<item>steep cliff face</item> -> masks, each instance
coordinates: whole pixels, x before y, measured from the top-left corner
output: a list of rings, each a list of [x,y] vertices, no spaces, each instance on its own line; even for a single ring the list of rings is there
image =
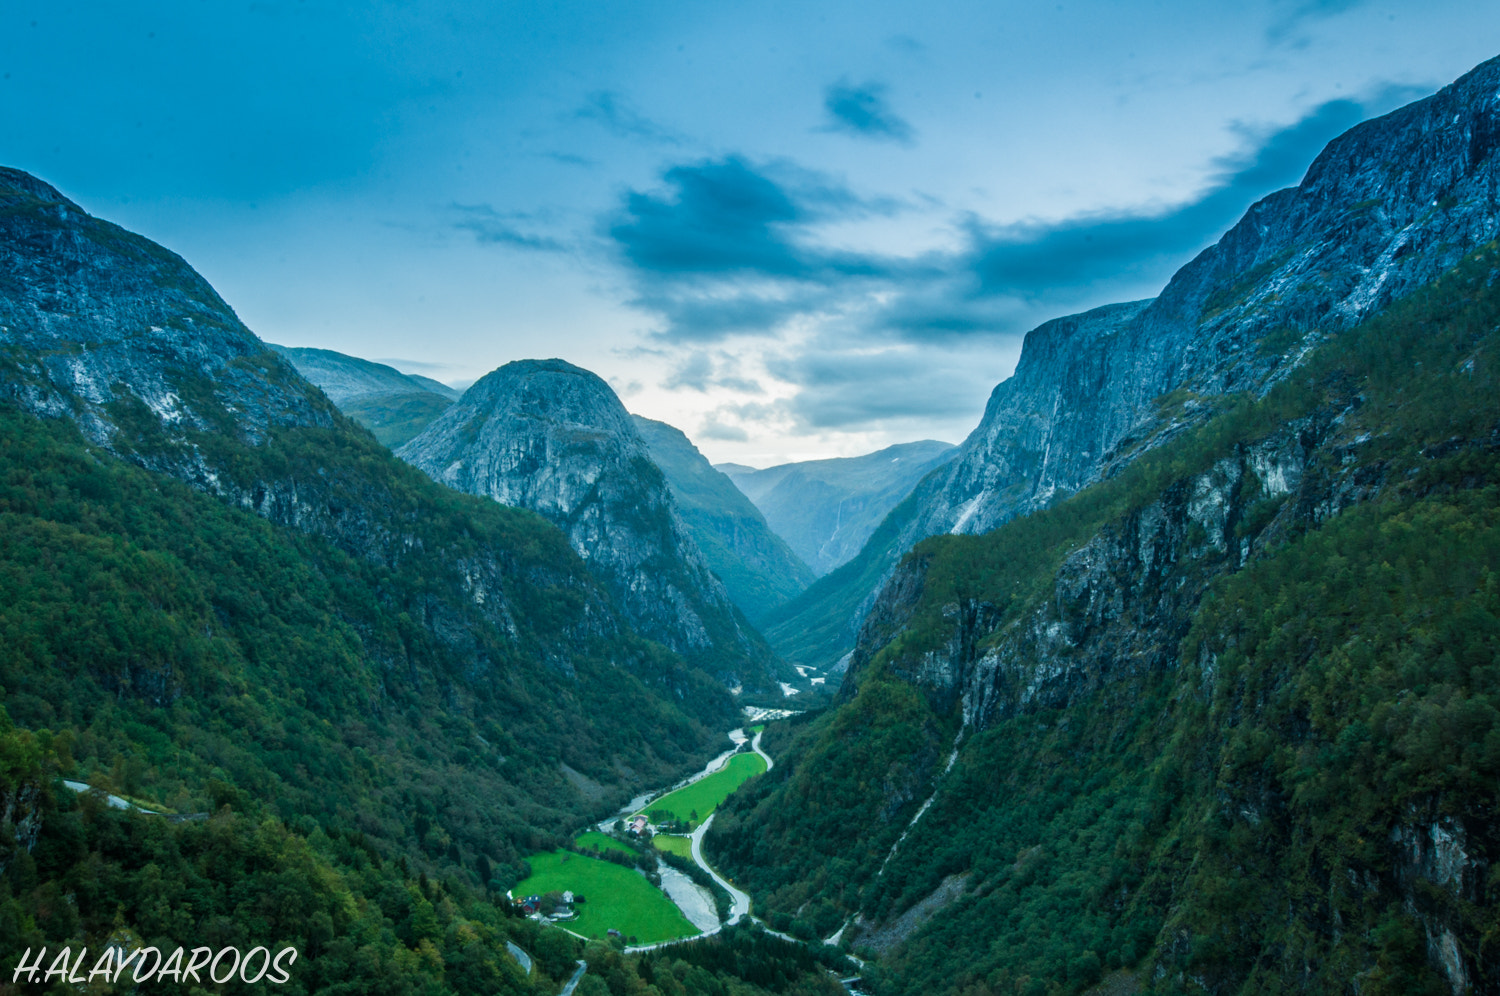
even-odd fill
[[[5,394],[36,415],[74,417],[91,442],[114,448],[119,425],[138,416],[154,421],[167,437],[180,441],[188,430],[227,432],[253,446],[275,426],[332,427],[333,406],[243,326],[228,305],[180,257],[146,239],[90,215],[43,182],[20,171],[0,167],[0,342],[6,349]],[[190,449],[160,457],[171,462],[173,473],[212,485],[213,468]]]
[[[1044,325],[1028,335],[1015,375],[997,387],[982,419],[935,495],[904,532],[899,547],[942,532],[979,533],[1089,484],[1156,440],[1172,420],[1163,420],[1155,399],[1177,390],[1203,395],[1266,390],[1326,334],[1349,327],[1450,269],[1469,252],[1499,235],[1500,60],[1492,60],[1433,96],[1357,126],[1327,145],[1299,185],[1262,199],[1215,245],[1182,268],[1154,301],[1111,306]]]
[[[610,589],[634,628],[712,669],[726,684],[762,691],[774,690],[773,659],[767,647],[736,609],[679,518],[666,481],[631,418],[608,385],[592,373],[560,360],[511,362],[473,384],[459,401],[397,455],[453,488],[540,513],[564,531],[573,547]]]
[[[732,600],[753,621],[763,617],[766,612],[804,590],[814,577],[812,571],[768,525],[762,513],[735,485],[729,477],[714,468],[681,431],[669,425],[639,416],[632,416],[654,461],[664,474],[683,521],[714,573],[723,583]]]
[[[0,418],[4,423],[1,574],[5,579],[5,707],[22,727],[96,729],[100,738],[74,750],[77,764],[110,766],[109,751],[152,756],[137,735],[180,752],[171,772],[153,770],[171,790],[203,802],[208,780],[226,778],[319,820],[352,812],[393,849],[408,847],[403,791],[456,782],[441,833],[413,846],[436,855],[487,852],[514,864],[533,833],[574,824],[601,799],[582,796],[559,765],[581,771],[619,799],[686,768],[735,713],[726,690],[664,648],[638,636],[559,531],[536,514],[455,494],[397,460],[239,322],[210,286],[174,253],[88,214],[33,176],[0,171]],[[141,716],[164,709],[157,733],[142,734]],[[235,714],[248,688],[254,690],[257,712]],[[540,749],[517,758],[510,737]],[[329,765],[314,772],[302,766],[312,756]]]
[[[709,843],[772,904],[787,895],[818,918],[876,938],[939,898],[956,909],[921,926],[884,962],[893,993],[955,992],[980,979],[999,992],[1045,980],[1077,993],[1116,966],[1160,990],[1235,993],[1259,986],[1370,993],[1495,992],[1500,970],[1488,939],[1500,923],[1500,899],[1491,870],[1500,835],[1491,779],[1500,775],[1500,585],[1500,434],[1497,251],[1493,243],[1376,317],[1328,337],[1264,394],[1227,400],[1095,485],[983,535],[929,537],[902,562],[868,613],[836,711],[776,768],[783,773],[722,812]],[[950,768],[926,770],[893,823],[881,824],[846,800],[852,780],[870,786],[910,768],[886,730],[924,728],[929,751],[944,733],[958,742]],[[791,894],[774,873],[752,872],[741,863],[752,852],[791,868],[845,861],[860,890],[826,886]],[[861,829],[829,847],[808,829],[846,822]],[[912,691],[924,697],[926,717],[901,704]],[[952,875],[969,875],[962,894],[941,891]]]
[[[926,478],[858,556],[864,568],[810,589],[794,619],[778,620],[768,630],[779,649],[832,658],[849,650],[860,619],[900,556],[925,537],[949,533],[980,534],[1114,474],[1141,454],[1199,423],[1216,409],[1211,399],[1232,392],[1260,393],[1286,375],[1327,335],[1351,326],[1454,266],[1464,255],[1500,235],[1500,99],[1500,60],[1491,60],[1433,96],[1351,129],[1325,147],[1300,185],[1266,197],[1217,243],[1179,270],[1156,300],[1107,307],[1045,324],[1028,334],[1016,372],[993,391],[983,418],[947,468]],[[829,614],[854,617],[810,651],[797,643],[797,634],[826,628]]]

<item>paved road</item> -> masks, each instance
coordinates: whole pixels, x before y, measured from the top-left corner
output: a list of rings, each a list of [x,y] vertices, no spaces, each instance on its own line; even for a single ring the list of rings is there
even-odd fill
[[[523,968],[528,975],[532,973],[532,960],[527,953],[513,942],[507,941],[506,944],[508,950],[511,954]]]
[[[578,968],[568,982],[560,992],[560,996],[572,996],[573,992],[587,970],[587,963],[583,960],[577,961]]]
[[[113,794],[107,794],[107,803],[110,807],[120,809],[133,809],[143,813],[154,815],[162,815]],[[85,793],[91,791],[91,787],[87,783],[70,780],[64,780],[63,785],[76,793]]]
[[[765,760],[767,772],[774,767],[774,761],[760,746],[763,731],[757,731],[754,736],[751,745],[753,751],[761,756]]]
[[[691,854],[695,862],[732,896],[731,916],[726,923],[733,925],[739,921],[750,912],[750,898],[748,894],[738,889],[722,876],[706,862],[702,855],[702,839],[712,824],[717,813],[713,813],[691,835]]]

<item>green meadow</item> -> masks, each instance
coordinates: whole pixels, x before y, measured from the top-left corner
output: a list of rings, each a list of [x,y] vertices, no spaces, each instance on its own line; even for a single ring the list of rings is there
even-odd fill
[[[700,932],[660,890],[635,871],[613,863],[565,851],[534,854],[527,858],[533,873],[514,889],[516,897],[566,891],[585,896],[586,901],[576,905],[578,917],[561,925],[585,937],[604,938],[612,927],[643,944],[694,935]]]
[[[687,859],[691,860],[691,841],[689,837],[680,835],[659,834],[652,837],[652,842],[659,850],[675,854]]]
[[[588,831],[577,836],[574,841],[575,845],[584,850],[613,850],[632,855],[638,853],[636,849],[604,833],[597,831]]]
[[[676,818],[697,825],[705,819],[732,793],[749,778],[766,770],[765,761],[756,753],[735,754],[721,770],[647,805],[646,812],[668,811]]]

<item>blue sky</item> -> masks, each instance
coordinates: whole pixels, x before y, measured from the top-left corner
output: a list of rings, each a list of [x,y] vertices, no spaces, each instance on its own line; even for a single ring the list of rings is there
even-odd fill
[[[1355,122],[1431,92],[1500,50],[1500,4],[1276,0],[1236,5],[1192,3],[573,3],[32,3],[14,0],[0,8],[0,162],[39,174],[90,210],[153,237],[194,263],[265,340],[344,351],[452,382],[468,381],[513,358],[560,356],[605,375],[633,411],[680,425],[713,459],[756,464],[860,452],[919,437],[958,440],[975,425],[991,387],[1011,372],[1025,331],[1046,319],[1112,301],[1148,297],[1260,196],[1297,181],[1323,143]]]

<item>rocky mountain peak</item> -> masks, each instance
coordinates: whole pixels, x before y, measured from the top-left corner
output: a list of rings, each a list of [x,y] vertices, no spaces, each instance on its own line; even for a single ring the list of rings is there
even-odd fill
[[[128,422],[132,437],[149,428],[156,441],[182,441],[189,430],[227,433],[254,443],[276,425],[332,425],[333,409],[323,397],[249,331],[211,286],[178,255],[143,237],[92,216],[44,182],[16,169],[0,169],[0,343],[12,348],[0,380],[0,391],[33,414],[73,417],[93,443],[121,452],[133,449],[120,430]],[[207,486],[215,473],[191,447],[170,454],[158,444],[151,459],[136,451],[136,459]]]
[[[483,377],[420,435],[399,449],[396,454],[450,487],[541,513],[566,533],[572,545],[611,591],[636,630],[703,664],[729,684],[769,688],[769,650],[739,614],[680,519],[667,484],[629,413],[606,383],[595,374],[559,359],[514,361]]]

